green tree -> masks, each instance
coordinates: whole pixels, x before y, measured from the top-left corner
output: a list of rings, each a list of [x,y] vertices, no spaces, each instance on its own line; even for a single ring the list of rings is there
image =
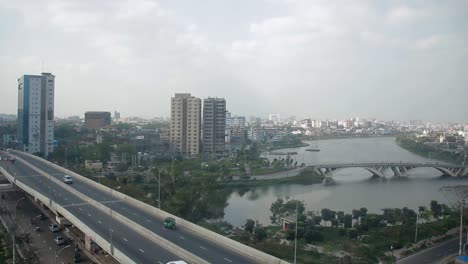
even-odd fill
[[[254,237],[257,242],[261,242],[262,241],[267,237],[267,233],[265,229],[263,227],[259,226],[258,226],[256,227],[255,227],[253,231],[254,231]]]
[[[331,221],[333,219],[335,219],[335,213],[336,215],[335,211],[333,211],[327,208],[323,208],[321,211],[321,215],[323,220],[326,222]]]
[[[321,242],[324,241],[324,237],[322,233],[318,231],[312,230],[308,230],[304,235],[304,239],[305,239],[307,243],[317,242]]]
[[[331,222],[331,226],[334,227],[338,227],[339,223],[340,222],[336,219],[332,219]]]
[[[271,223],[275,224],[279,223],[280,219],[284,217],[290,216],[296,214],[296,204],[297,206],[298,211],[299,215],[298,218],[301,218],[301,215],[304,213],[305,209],[303,202],[295,200],[290,200],[286,202],[285,203],[283,199],[279,198],[274,202],[273,202],[270,208],[270,210],[272,214],[270,217]]]
[[[344,217],[345,213],[342,211],[337,211],[336,216],[337,214],[337,218],[339,222],[339,223],[343,223],[344,219]]]
[[[251,219],[247,219],[245,225],[244,224],[244,229],[250,233],[252,233],[254,229],[255,225],[255,221]]]
[[[430,208],[433,214],[436,218],[442,215],[442,205],[440,205],[437,201],[433,200],[430,203]]]
[[[347,228],[351,228],[352,226],[352,215],[350,214],[345,214],[344,217],[344,227]]]

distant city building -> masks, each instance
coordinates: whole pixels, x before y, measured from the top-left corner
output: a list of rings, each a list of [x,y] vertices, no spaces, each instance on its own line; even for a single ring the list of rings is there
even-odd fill
[[[216,155],[222,155],[225,150],[225,140],[226,118],[226,100],[223,98],[208,98],[204,100],[203,111],[203,152],[206,153]]]
[[[111,125],[111,114],[110,112],[98,111],[89,111],[85,113],[85,127],[88,129],[98,129],[107,127]]]
[[[313,127],[312,126],[312,120],[310,119],[304,119],[300,121],[300,127],[305,129]]]
[[[99,160],[85,160],[85,167],[86,169],[95,170],[102,170],[103,166],[102,162]]]
[[[23,151],[31,153],[40,153],[45,156],[48,156],[50,152],[53,152],[54,132],[54,102],[55,76],[50,73],[43,73],[40,75],[24,75],[18,79],[18,109],[17,132],[18,147]]]
[[[280,114],[269,114],[269,121],[270,121],[274,123],[276,123],[280,121],[281,119]]]
[[[246,120],[245,116],[232,116],[230,112],[226,112],[226,127],[229,128],[238,127],[242,129],[244,129],[246,124]]]
[[[170,135],[170,141],[177,151],[185,155],[195,155],[199,154],[200,150],[201,122],[201,99],[194,97],[189,93],[176,93],[174,97],[171,98],[171,112]]]
[[[10,148],[14,147],[15,137],[14,135],[10,134],[3,134],[2,137],[2,147],[6,148]]]
[[[170,128],[161,128],[159,131],[160,139],[161,141],[166,142],[170,142]]]
[[[114,111],[114,119],[118,121],[119,119],[120,121],[120,112]]]

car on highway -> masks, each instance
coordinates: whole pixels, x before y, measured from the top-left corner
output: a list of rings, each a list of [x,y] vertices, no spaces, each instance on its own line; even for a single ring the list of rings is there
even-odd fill
[[[52,232],[59,232],[60,230],[59,226],[56,224],[51,223],[49,226],[49,230]]]
[[[187,262],[180,260],[176,260],[178,261],[171,261],[166,264],[189,264]]]
[[[167,217],[164,221],[164,227],[170,229],[174,229],[176,225],[176,221],[175,219],[171,217]]]
[[[62,245],[66,243],[66,240],[61,236],[57,236],[59,237],[55,237],[54,240],[57,246],[58,245]]]
[[[68,184],[72,184],[73,182],[72,178],[70,178],[72,177],[68,175],[64,175],[63,180],[64,182]]]

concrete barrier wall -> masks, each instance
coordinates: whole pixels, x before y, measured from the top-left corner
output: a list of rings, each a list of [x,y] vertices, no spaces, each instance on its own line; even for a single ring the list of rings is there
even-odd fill
[[[112,195],[126,201],[135,206],[157,217],[162,220],[167,217],[173,217],[179,225],[187,229],[195,234],[207,239],[213,243],[223,246],[249,258],[258,263],[285,264],[290,263],[238,242],[226,237],[181,218],[168,213],[115,190],[112,190]],[[38,157],[30,154],[21,152],[21,153],[29,156],[54,168],[63,173],[71,176],[94,187],[103,191],[110,192],[110,188],[104,186],[96,182],[60,166]]]
[[[0,172],[12,182],[20,188],[43,203],[47,205],[51,204],[55,211],[58,212],[65,217],[78,228],[85,233],[91,237],[101,248],[106,249],[110,248],[110,243],[100,236],[85,224],[75,217],[67,210],[61,206],[52,201],[48,198],[42,194],[36,191],[12,176],[2,167],[0,167]],[[121,263],[130,264],[137,264],[129,258],[118,249],[114,247],[113,254],[114,258]]]
[[[112,215],[114,219],[131,228],[154,243],[182,258],[192,263],[203,264],[207,264],[208,262],[167,240],[161,237],[150,230],[138,224],[124,216],[112,210]],[[110,208],[94,200],[54,177],[51,177],[51,180],[76,196],[92,205],[99,210],[106,214],[110,212]],[[17,160],[22,162],[43,176],[49,178],[48,174],[19,157],[17,157]],[[73,172],[69,171],[49,162],[51,164],[57,166],[60,171],[65,170],[65,173],[81,180],[84,179],[89,181],[94,184],[95,182]],[[110,191],[110,189],[99,184],[96,184],[104,188],[104,190]],[[126,195],[119,193],[121,195],[128,197]]]

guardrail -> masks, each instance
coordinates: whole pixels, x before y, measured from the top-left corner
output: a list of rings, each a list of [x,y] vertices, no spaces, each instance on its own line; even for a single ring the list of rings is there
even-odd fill
[[[113,195],[127,201],[133,205],[157,217],[162,220],[168,217],[173,217],[178,223],[178,225],[183,227],[195,234],[205,238],[217,244],[221,244],[225,247],[234,251],[241,255],[247,256],[257,263],[286,264],[290,263],[283,260],[233,240],[197,225],[184,219],[168,213],[117,191],[104,186],[96,182],[67,169],[64,168],[53,163],[28,153],[21,153],[46,164],[64,173],[91,185],[101,190],[108,192],[112,192]]]
[[[92,238],[100,247],[105,248],[110,248],[111,246],[109,242],[98,234],[77,218],[73,216],[70,212],[44,195],[36,191],[20,181],[7,172],[4,168],[0,166],[0,172],[6,177],[13,183],[26,192],[40,201],[44,204],[51,208],[65,217],[78,228]],[[114,247],[112,256],[121,263],[127,263],[132,264],[136,263],[125,255],[119,249]]]
[[[208,264],[208,262],[167,240],[161,237],[150,230],[138,224],[124,216],[112,210],[112,215],[114,219],[131,228],[138,233],[167,250],[184,259],[197,264]],[[92,199],[59,180],[54,177],[50,177],[51,180],[76,196],[92,205],[99,210],[105,213],[109,213],[111,209],[93,199]],[[73,175],[74,179],[83,180],[87,180],[94,183],[94,182],[78,174],[74,173],[54,164],[32,155],[31,156],[40,161],[49,163],[57,169],[66,171],[68,175]],[[16,156],[17,160],[23,163],[43,176],[49,178],[49,174],[32,165],[20,157]],[[104,248],[108,253],[112,255],[112,251],[109,244],[109,247]],[[110,189],[99,184],[101,186],[110,191]],[[65,218],[69,218],[67,216],[62,214]]]

